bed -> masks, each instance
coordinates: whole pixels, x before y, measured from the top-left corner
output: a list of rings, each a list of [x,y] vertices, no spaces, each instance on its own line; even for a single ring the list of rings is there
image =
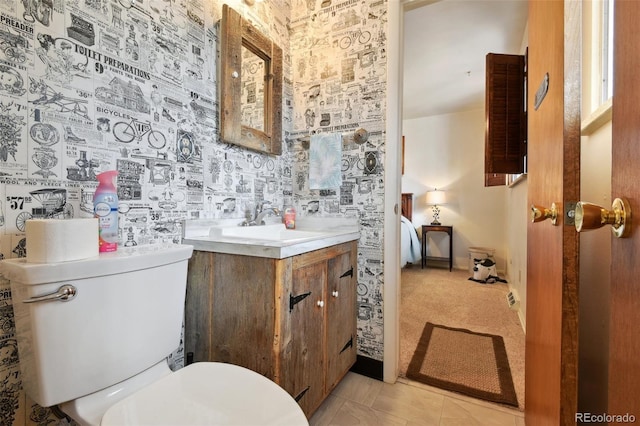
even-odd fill
[[[415,228],[411,221],[413,207],[412,203],[413,193],[402,193],[401,213],[401,254],[400,252],[401,268],[404,267],[409,263],[416,264],[421,261],[421,245]]]

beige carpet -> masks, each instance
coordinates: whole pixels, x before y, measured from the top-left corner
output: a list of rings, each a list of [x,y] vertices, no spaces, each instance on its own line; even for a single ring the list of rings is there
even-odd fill
[[[403,268],[401,280],[402,286],[400,317],[400,374],[406,377],[408,366],[416,349],[426,323],[445,324],[450,327],[468,329],[478,333],[496,334],[503,338],[508,358],[514,385],[520,409],[524,409],[524,345],[525,337],[516,312],[509,309],[506,300],[508,285],[503,283],[481,284],[468,280],[470,274],[465,270],[455,270],[449,273],[448,269],[436,268],[422,269],[416,265]]]

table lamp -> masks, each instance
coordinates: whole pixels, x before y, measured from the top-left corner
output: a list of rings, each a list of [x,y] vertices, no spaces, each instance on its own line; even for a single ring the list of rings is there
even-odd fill
[[[430,225],[442,225],[439,221],[440,208],[439,206],[446,203],[446,192],[439,190],[435,189],[427,192],[426,201],[427,205],[432,206],[433,216],[433,220]]]

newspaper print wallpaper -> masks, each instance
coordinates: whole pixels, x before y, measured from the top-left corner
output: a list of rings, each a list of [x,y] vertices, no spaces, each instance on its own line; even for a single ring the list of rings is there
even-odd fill
[[[294,104],[292,132],[289,136],[291,151],[294,158],[292,172],[294,197],[298,211],[305,215],[340,216],[359,216],[361,237],[358,248],[358,354],[382,361],[383,324],[382,305],[383,261],[384,172],[386,93],[386,1],[336,0],[293,0],[292,4],[290,41],[293,100]],[[319,133],[342,133],[342,184],[338,189],[309,190],[309,153],[310,135]]]
[[[0,0],[0,258],[26,257],[25,221],[31,218],[91,217],[98,172],[118,169],[120,245],[129,246],[180,240],[183,218],[243,218],[245,210],[267,201],[275,206],[294,204],[299,215],[359,217],[361,225],[358,260],[358,354],[382,361],[383,220],[386,59],[385,55],[386,1],[338,0],[245,0],[225,1],[284,49],[283,155],[274,157],[219,142],[217,89],[218,29],[222,0]],[[0,277],[0,425],[65,424],[48,410],[38,406],[22,393],[10,284]],[[309,190],[309,136],[321,132],[342,134],[342,186],[329,190]],[[170,359],[176,369],[184,364],[181,348]]]

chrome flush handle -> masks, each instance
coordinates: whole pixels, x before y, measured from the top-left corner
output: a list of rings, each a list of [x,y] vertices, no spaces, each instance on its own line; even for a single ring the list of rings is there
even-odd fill
[[[47,301],[52,300],[69,301],[73,299],[77,295],[77,290],[73,285],[65,284],[59,288],[56,292],[40,296],[33,297],[23,301],[23,303],[33,303]]]

